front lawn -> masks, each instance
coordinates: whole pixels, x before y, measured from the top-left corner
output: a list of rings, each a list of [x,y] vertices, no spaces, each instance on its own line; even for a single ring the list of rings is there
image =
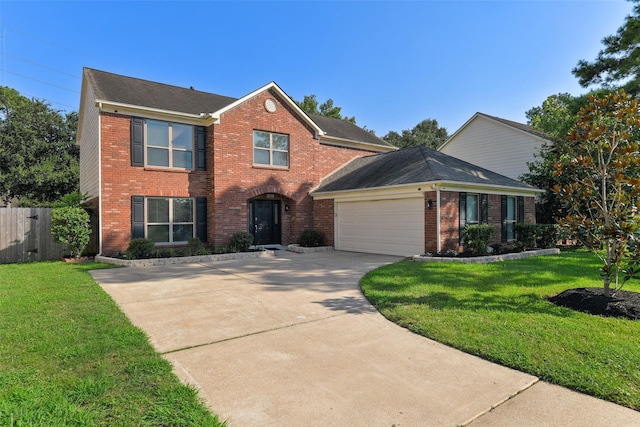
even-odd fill
[[[640,403],[640,321],[595,316],[556,306],[544,298],[570,288],[601,286],[598,260],[589,252],[569,251],[561,254],[488,264],[432,263],[405,261],[382,267],[367,274],[361,281],[363,292],[384,316],[416,333],[481,357],[539,377],[543,380],[570,388],[638,410]],[[630,281],[622,288],[628,291],[640,291],[639,281]]]
[[[111,299],[86,272],[91,269],[106,268],[108,264],[88,263],[39,262],[26,264],[0,265],[0,426],[220,426],[217,418],[211,415],[193,388],[183,385],[172,372],[171,365],[152,349],[144,332],[132,325]]]

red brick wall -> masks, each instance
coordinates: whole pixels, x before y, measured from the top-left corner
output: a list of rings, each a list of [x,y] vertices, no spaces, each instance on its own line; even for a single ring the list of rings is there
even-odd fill
[[[459,245],[460,238],[459,221],[459,192],[455,192],[441,191],[441,252],[451,249],[458,251],[462,251],[463,247]],[[501,195],[488,194],[488,223],[494,226],[494,231],[492,243],[501,243],[502,229]],[[535,201],[533,197],[525,197],[525,215],[524,222],[534,224],[535,222]],[[436,247],[431,239],[425,242],[427,252],[436,252]],[[425,226],[426,231],[429,227],[429,221],[427,220]]]
[[[253,198],[262,198],[268,193],[279,194],[290,207],[290,211],[282,218],[290,224],[283,223],[282,244],[295,243],[303,230],[314,228],[313,202],[308,193],[319,184],[320,179],[354,158],[369,154],[369,152],[323,145],[315,139],[312,129],[300,120],[286,104],[274,93],[265,92],[223,114],[219,124],[213,126],[213,183],[215,199],[214,215],[210,219],[210,233],[215,246],[225,246],[235,231],[248,231],[248,201]],[[290,164],[288,168],[277,168],[253,165],[253,130],[288,134],[290,145]],[[264,102],[268,97],[276,100],[277,108],[274,113],[266,112]],[[284,226],[289,227],[287,233]]]
[[[424,192],[425,208],[425,233],[424,252],[435,253],[437,252],[437,238],[438,240],[437,231],[437,193],[434,191]],[[431,200],[431,210],[428,206]]]
[[[441,234],[441,251],[443,252],[452,249],[458,251],[459,249],[459,192],[440,191],[440,198],[441,220],[440,228]],[[432,248],[431,252],[436,252],[436,248]]]
[[[248,203],[251,198],[266,198],[266,194],[273,194],[273,200],[281,200],[282,244],[296,243],[302,231],[314,227],[313,202],[308,193],[319,184],[320,179],[354,158],[371,153],[365,151],[321,145],[312,131],[275,93],[262,93],[222,115],[220,123],[209,127],[207,131],[207,171],[176,171],[167,169],[131,167],[130,116],[113,113],[101,113],[101,135],[102,253],[109,255],[126,249],[131,239],[131,196],[208,197],[208,245],[212,247],[227,246],[232,234],[238,231],[248,231]],[[290,167],[281,169],[253,165],[253,130],[260,130],[288,134],[290,139]],[[277,102],[277,111],[271,114],[264,109],[264,102],[269,97]],[[333,239],[332,222],[331,233],[325,232],[327,238]],[[284,211],[285,204],[289,206],[289,212]]]
[[[102,177],[101,181],[102,227],[102,252],[107,255],[126,249],[131,239],[131,196],[208,197],[209,175],[207,171],[176,171],[168,169],[131,167],[130,128],[130,116],[111,113],[101,113],[101,159]]]
[[[322,233],[325,237],[325,244],[329,246],[334,246],[335,244],[334,237],[335,239],[334,224],[334,202],[333,198],[328,200],[314,200],[314,217],[313,228]]]

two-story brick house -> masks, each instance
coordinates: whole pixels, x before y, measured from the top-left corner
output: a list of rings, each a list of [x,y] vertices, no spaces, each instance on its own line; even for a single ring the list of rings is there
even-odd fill
[[[443,208],[440,190],[444,175],[403,175],[403,171],[435,167],[428,163],[406,167],[410,158],[434,155],[441,164],[449,158],[431,150],[407,154],[348,121],[305,114],[276,83],[270,83],[238,99],[84,68],[78,133],[81,192],[89,194],[97,212],[99,253],[109,255],[125,249],[133,237],[149,237],[161,245],[182,245],[191,237],[197,237],[213,248],[227,245],[232,234],[238,231],[248,231],[254,235],[256,244],[295,243],[303,230],[313,228],[324,232],[329,243],[339,248],[405,255],[456,246],[457,238],[439,236],[441,228],[434,228],[434,215],[459,223],[459,202],[451,212]],[[503,195],[523,207],[520,220],[532,219],[534,188],[457,160],[451,167],[466,170],[465,174],[457,174],[456,201],[462,192],[477,191],[478,215],[487,210],[486,194]],[[372,178],[380,174],[396,177],[373,189],[366,179],[359,179],[360,188],[323,189],[322,183],[335,181],[336,174],[362,164],[352,162],[363,157],[381,159],[395,171],[361,169],[360,173]],[[372,232],[376,235],[374,245],[344,245],[345,227],[356,231],[354,239],[368,240]],[[390,215],[370,217],[368,208],[394,211]],[[362,215],[370,228],[363,232],[354,215]],[[372,202],[371,206],[343,203],[366,200]],[[401,240],[409,235],[422,237],[405,242]],[[482,180],[473,183],[471,177],[482,175]],[[399,241],[385,242],[389,234]],[[505,222],[496,218],[496,228]],[[389,204],[373,202],[391,199]]]

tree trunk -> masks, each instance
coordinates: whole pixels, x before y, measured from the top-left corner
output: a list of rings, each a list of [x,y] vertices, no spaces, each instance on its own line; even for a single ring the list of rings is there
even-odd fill
[[[608,298],[609,297],[611,296],[610,283],[610,276],[605,274],[603,281],[604,281],[604,296]]]

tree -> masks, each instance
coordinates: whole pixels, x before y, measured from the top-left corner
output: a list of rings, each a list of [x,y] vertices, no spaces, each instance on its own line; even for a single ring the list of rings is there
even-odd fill
[[[614,88],[616,83],[622,84],[626,92],[633,96],[640,96],[640,0],[631,0],[635,4],[632,14],[626,17],[623,25],[618,29],[616,34],[605,37],[602,41],[605,48],[599,52],[595,60],[591,62],[581,59],[572,71],[575,76],[579,78],[579,83],[584,87],[594,84],[601,84],[606,88]]]
[[[550,141],[541,147],[540,152],[535,155],[536,161],[528,163],[529,171],[521,176],[521,180],[535,187],[546,190],[538,198],[536,205],[536,222],[546,224],[554,224],[566,214],[558,197],[551,190],[555,185],[563,183],[561,176],[553,176],[554,165],[564,155],[570,154],[572,149],[571,145],[567,143],[567,138],[578,121],[578,113],[589,101],[589,95],[604,96],[611,91],[599,90],[586,95],[575,97],[567,93],[561,93],[547,97],[541,106],[532,108],[525,113],[528,119],[528,123],[532,128],[545,134]]]
[[[310,95],[305,95],[302,102],[295,101],[302,110],[307,113],[345,120],[355,124],[356,122],[355,117],[341,116],[341,107],[334,106],[334,101],[330,98],[319,106],[315,93]]]
[[[635,266],[640,259],[640,240],[638,234],[640,199],[640,162],[638,138],[640,134],[640,112],[638,108],[638,99],[633,99],[622,90],[602,97],[590,96],[589,103],[578,113],[578,121],[567,140],[572,146],[573,154],[563,156],[555,166],[554,176],[562,177],[562,184],[555,185],[553,189],[567,209],[567,214],[559,223],[584,245],[595,253],[603,263],[602,272],[605,296],[610,297],[612,285],[615,293],[635,272]],[[626,274],[621,284],[619,277],[622,272]],[[630,267],[624,270],[625,263],[630,263]]]
[[[82,207],[65,206],[52,209],[51,227],[51,231],[54,238],[64,245],[65,249],[71,257],[79,258],[89,242],[91,234],[90,217],[86,210]]]
[[[75,142],[78,117],[76,111],[64,115],[52,109],[48,103],[35,99],[29,99],[19,94],[16,90],[0,86],[0,198],[7,202],[16,197],[22,206],[48,206],[63,195],[77,190],[79,181],[79,149]]]
[[[401,134],[391,130],[387,135],[383,136],[382,139],[400,148],[406,148],[420,146],[426,146],[435,149],[444,143],[448,137],[447,130],[443,127],[439,127],[437,120],[431,119],[426,119],[418,123],[412,130],[403,130]]]

